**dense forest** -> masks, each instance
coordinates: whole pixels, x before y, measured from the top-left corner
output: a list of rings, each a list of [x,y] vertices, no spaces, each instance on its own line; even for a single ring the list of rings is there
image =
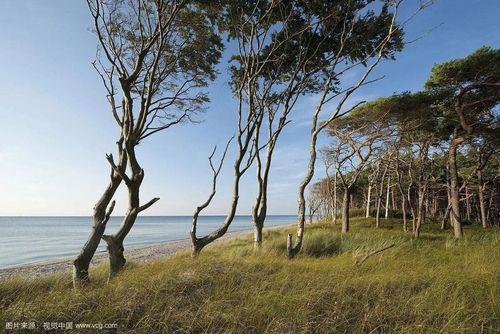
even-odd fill
[[[334,222],[341,216],[343,232],[348,232],[350,215],[375,217],[377,226],[381,218],[398,217],[403,219],[403,231],[412,231],[418,238],[421,226],[426,220],[439,221],[441,230],[451,227],[456,238],[462,237],[462,224],[480,224],[484,229],[499,223],[499,152],[500,136],[499,119],[500,85],[500,50],[487,47],[482,47],[467,57],[436,65],[425,85],[425,90],[418,92],[405,92],[366,103],[327,128],[331,143],[322,149],[322,159],[327,177],[314,185],[309,197],[310,212],[324,218],[331,218]]]

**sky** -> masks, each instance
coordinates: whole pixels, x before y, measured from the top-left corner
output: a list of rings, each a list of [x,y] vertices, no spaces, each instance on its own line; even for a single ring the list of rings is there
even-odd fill
[[[96,38],[89,30],[92,23],[84,0],[0,0],[0,216],[30,216],[91,215],[93,206],[108,183],[109,167],[104,154],[114,152],[118,131],[107,106],[104,89],[91,64],[96,52]],[[227,85],[227,53],[219,66],[220,75],[208,88],[211,100],[199,124],[184,124],[150,137],[138,149],[138,155],[145,172],[141,195],[143,203],[156,196],[162,199],[143,214],[150,215],[191,215],[196,207],[205,200],[210,190],[211,174],[206,160],[214,145],[222,146],[235,130],[235,104]],[[382,62],[373,75],[385,75],[384,79],[360,90],[350,103],[363,100],[371,100],[397,92],[421,90],[434,64],[465,56],[484,45],[500,48],[500,0],[438,0],[407,26],[407,39],[416,41],[408,45],[395,61]],[[280,138],[272,168],[269,193],[269,214],[296,214],[297,187],[305,172],[308,156],[309,121],[315,100],[315,96],[303,98],[291,116],[292,121]],[[231,153],[221,174],[217,196],[205,214],[225,214],[229,207],[232,168]],[[251,168],[243,178],[238,214],[249,214],[255,195],[255,171]],[[124,187],[117,192],[115,214],[124,214],[127,207]],[[417,0],[408,0],[402,15],[409,15]],[[322,165],[319,160],[314,181],[324,175]],[[328,139],[322,138],[320,146],[326,143]]]

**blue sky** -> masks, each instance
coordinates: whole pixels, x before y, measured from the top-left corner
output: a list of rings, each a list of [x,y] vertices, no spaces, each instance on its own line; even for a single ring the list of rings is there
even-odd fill
[[[88,215],[108,181],[109,169],[104,153],[114,152],[118,131],[107,108],[104,90],[91,65],[96,49],[96,39],[89,31],[91,23],[84,0],[0,0],[0,148],[0,215]],[[142,189],[142,201],[158,196],[162,199],[147,211],[147,215],[189,215],[206,197],[210,183],[206,158],[214,144],[222,145],[234,131],[234,102],[227,88],[226,57],[220,64],[220,77],[209,87],[211,102],[201,124],[186,124],[148,138],[139,149],[139,156],[146,174]],[[483,45],[500,46],[500,0],[439,0],[409,24],[407,38],[424,37],[406,48],[394,62],[383,62],[375,74],[385,74],[385,79],[360,91],[354,99],[369,100],[401,91],[421,89],[433,64],[464,56]],[[314,99],[308,98],[302,101],[294,113],[292,122],[281,137],[273,167],[270,188],[270,214],[294,214],[296,210],[296,191],[307,162],[309,119]],[[224,214],[227,210],[230,192],[232,162],[229,156],[222,175],[218,195],[206,214]],[[249,214],[253,201],[255,172],[251,169],[243,180],[239,214]],[[117,195],[116,214],[124,214],[126,203],[123,188]],[[322,166],[319,162],[316,179],[322,176]],[[440,25],[430,33],[425,32]]]

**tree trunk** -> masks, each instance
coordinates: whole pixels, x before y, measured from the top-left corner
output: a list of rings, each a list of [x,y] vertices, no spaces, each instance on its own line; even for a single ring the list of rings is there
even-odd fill
[[[134,224],[139,212],[139,196],[140,182],[129,186],[129,208],[119,229],[114,235],[106,235],[102,237],[107,242],[107,249],[109,256],[110,267],[109,280],[115,277],[121,270],[124,266],[126,262],[124,255],[124,250],[123,243],[125,238],[128,234]]]
[[[469,192],[469,188],[467,183],[465,186],[466,196],[466,215],[467,221],[471,222],[471,206]]]
[[[119,228],[115,234],[102,236],[106,242],[109,255],[110,266],[109,279],[110,280],[118,274],[124,266],[126,262],[124,255],[124,249],[123,244],[126,237],[132,228],[137,218],[138,214],[156,202],[160,198],[155,198],[143,206],[140,205],[140,189],[144,176],[144,171],[140,166],[137,160],[135,152],[136,142],[132,139],[125,142],[125,148],[130,168],[131,174],[131,178],[126,177],[124,181],[127,186],[129,207],[127,212]]]
[[[417,219],[416,215],[416,211],[414,205],[412,201],[412,184],[410,184],[407,189],[407,193],[408,205],[409,205],[412,217],[412,232],[415,233],[416,227],[416,219]]]
[[[105,231],[106,225],[113,210],[114,206],[114,202],[109,205],[122,180],[120,176],[112,169],[110,178],[110,182],[99,200],[94,207],[93,222],[91,231],[86,241],[79,254],[73,262],[73,285],[76,287],[89,283],[89,276],[88,272],[90,263],[95,253]],[[126,154],[124,154],[122,145],[123,141],[121,138],[117,143],[118,145],[119,161],[117,167],[120,170],[124,170],[127,160]]]
[[[461,218],[460,211],[460,200],[458,182],[457,161],[456,163],[457,151],[458,145],[464,140],[455,136],[450,143],[448,161],[449,159],[450,185],[450,197],[451,205],[450,218],[450,222],[453,227],[454,233],[455,238],[462,238],[463,235]]]
[[[403,217],[403,231],[406,232],[408,231],[407,223],[406,210],[406,204],[407,200],[403,189],[401,172],[400,170],[399,157],[399,153],[396,159],[396,163],[395,170],[397,179],[396,183],[401,197],[401,205]]]
[[[333,204],[333,224],[336,224],[337,216],[337,172],[335,172],[334,179],[334,185]]]
[[[389,173],[387,181],[386,199],[385,206],[385,219],[388,219],[389,217],[390,196],[390,186],[391,176]]]
[[[380,216],[381,202],[381,198],[382,194],[380,192],[378,195],[377,193],[376,210],[376,226],[377,228],[380,227]],[[383,185],[381,183],[380,187],[382,188]]]
[[[408,231],[407,223],[406,210],[406,201],[404,195],[402,196],[402,200],[401,204],[402,206],[403,224],[403,231],[406,232]]]
[[[262,244],[262,234],[265,220],[267,212],[267,202],[265,198],[261,196],[258,206],[254,206],[252,212],[252,216],[254,224],[254,248],[259,249]],[[267,186],[265,190],[267,192]],[[268,196],[264,195],[266,198]]]
[[[344,187],[343,201],[342,212],[342,233],[347,233],[349,230],[349,215],[350,195],[350,191],[349,187]]]
[[[318,117],[324,102],[327,95],[327,90],[325,89],[315,112],[313,115],[309,151],[309,160],[307,170],[305,175],[299,186],[298,193],[297,233],[295,243],[292,243],[292,238],[290,234],[288,235],[287,244],[287,256],[289,259],[294,258],[296,254],[300,251],[302,245],[305,228],[305,208],[306,204],[305,195],[305,190],[315,173],[315,166],[317,155],[316,148],[319,131],[318,124]]]
[[[381,177],[381,182],[379,185],[378,189],[377,200],[376,205],[377,203],[376,214],[376,226],[377,228],[380,227],[380,212],[382,199],[384,187],[384,184],[385,176],[388,170],[388,165],[386,165],[383,173]]]
[[[491,227],[488,220],[486,206],[484,198],[484,189],[485,189],[483,180],[482,175],[482,171],[478,169],[477,173],[478,183],[478,193],[479,203],[480,215],[481,223],[483,228],[487,228]]]
[[[423,223],[425,219],[425,197],[426,187],[425,185],[423,186],[419,186],[418,193],[418,217],[414,231],[414,236],[418,238],[420,234],[420,230]]]
[[[123,242],[114,238],[114,237],[110,235],[106,235],[102,237],[107,242],[107,249],[109,257],[110,268],[109,271],[108,281],[115,277],[122,269],[125,266],[126,260],[124,256],[124,251]]]
[[[441,229],[444,230],[447,228],[447,224],[446,223],[449,217],[451,209],[451,205],[448,205],[443,216],[442,222],[441,225]]]
[[[254,248],[260,248],[262,244],[262,235],[263,227],[264,226],[255,224],[254,227]]]
[[[370,183],[368,187],[367,197],[366,210],[366,218],[369,218],[370,216],[370,210],[371,198],[372,184]]]
[[[398,209],[397,204],[397,203],[394,192],[394,188],[392,186],[391,191],[391,198],[392,208],[391,206],[392,211],[396,210]]]
[[[246,148],[248,144],[249,139],[248,135],[244,142],[243,149],[240,149],[239,154],[234,164],[233,171],[233,185],[231,205],[228,213],[222,225],[212,232],[202,237],[197,237],[197,221],[199,213],[207,206],[208,206],[215,194],[215,177],[214,179],[213,190],[207,201],[196,209],[193,219],[192,227],[190,233],[192,244],[192,256],[197,257],[203,248],[224,235],[227,231],[235,216],[239,200],[239,192],[240,180],[243,174],[241,171],[241,165],[247,150]],[[240,132],[240,136],[242,136]]]
[[[446,170],[446,180],[447,200],[447,206],[443,216],[443,219],[441,225],[441,229],[443,230],[447,228],[447,222],[450,214],[451,208],[450,188],[449,173],[449,166],[447,163]]]

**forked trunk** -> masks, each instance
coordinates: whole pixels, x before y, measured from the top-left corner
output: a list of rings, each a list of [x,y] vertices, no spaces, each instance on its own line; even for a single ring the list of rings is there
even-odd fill
[[[135,151],[136,142],[132,139],[128,142],[126,142],[126,151],[130,168],[131,174],[130,178],[124,175],[128,191],[128,197],[129,207],[125,216],[117,232],[112,235],[107,235],[102,238],[107,242],[107,248],[109,255],[110,266],[109,279],[110,280],[118,274],[123,268],[126,262],[124,255],[124,249],[123,244],[126,237],[132,228],[137,218],[138,214],[156,202],[160,198],[155,198],[143,206],[140,206],[140,189],[144,176],[144,171],[140,166],[136,158]]]
[[[260,209],[261,210],[255,210],[255,207],[252,213],[254,225],[254,248],[256,249],[260,248],[262,244],[264,223],[267,211],[267,204],[261,202]]]
[[[90,263],[95,253],[105,231],[106,226],[114,207],[114,202],[111,202],[114,195],[119,186],[122,181],[122,179],[116,172],[112,170],[110,178],[110,182],[99,200],[94,207],[93,222],[91,231],[85,243],[77,257],[73,262],[73,285],[76,287],[89,283],[89,269]],[[127,158],[123,151],[123,141],[121,138],[117,143],[118,147],[119,159],[118,165],[116,166],[118,170],[124,170],[127,162]]]

